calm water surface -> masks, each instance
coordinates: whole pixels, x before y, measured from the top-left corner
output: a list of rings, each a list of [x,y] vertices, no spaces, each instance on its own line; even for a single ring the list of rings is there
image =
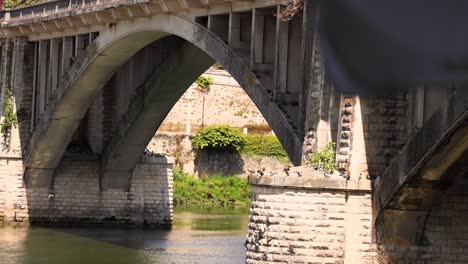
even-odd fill
[[[82,228],[6,228],[0,228],[0,264],[120,264],[199,263],[207,264],[216,263],[224,264],[237,263],[243,263],[245,251],[244,244],[248,221],[248,209],[214,209],[210,210],[184,209],[175,210],[174,219],[174,227],[170,230],[114,229]]]

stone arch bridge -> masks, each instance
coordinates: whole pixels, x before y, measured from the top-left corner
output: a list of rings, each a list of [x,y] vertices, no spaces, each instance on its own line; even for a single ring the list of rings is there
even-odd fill
[[[336,162],[340,175],[311,181],[318,173],[304,168],[294,180],[287,172],[267,177],[252,177],[251,182],[259,188],[254,196],[253,209],[257,205],[265,186],[303,190],[309,188],[350,195],[372,194],[371,218],[372,240],[384,246],[383,250],[396,260],[421,259],[425,253],[432,260],[444,258],[444,252],[426,252],[440,242],[458,240],[448,236],[437,238],[431,232],[444,224],[436,221],[459,221],[466,211],[463,187],[468,168],[467,89],[461,83],[445,88],[422,85],[408,92],[382,98],[343,94],[335,90],[325,73],[318,43],[317,24],[318,10],[313,1],[306,1],[303,11],[287,22],[278,17],[282,7],[271,1],[178,0],[94,0],[72,1],[58,0],[0,12],[2,102],[14,99],[19,125],[4,133],[2,158],[6,171],[2,177],[6,193],[0,212],[6,222],[78,221],[113,222],[128,224],[159,224],[171,222],[171,190],[172,184],[170,159],[142,155],[144,149],[168,112],[193,81],[217,60],[234,77],[257,106],[280,140],[295,165],[302,165],[313,152],[333,141],[338,145]],[[329,257],[314,256],[324,261],[330,258],[351,262],[366,258],[358,252],[371,252],[376,257],[375,248],[363,250],[343,246]],[[457,216],[444,220],[433,213],[444,207],[452,192],[456,192],[460,206]],[[268,243],[262,249],[248,246],[249,261],[266,258],[273,262],[277,253],[267,253]]]

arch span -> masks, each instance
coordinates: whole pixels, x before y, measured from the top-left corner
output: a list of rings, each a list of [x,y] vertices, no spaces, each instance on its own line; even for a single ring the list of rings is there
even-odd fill
[[[198,55],[204,53],[219,62],[238,82],[253,101],[270,125],[287,151],[293,163],[299,164],[301,160],[302,146],[302,140],[298,136],[298,132],[288,121],[257,78],[235,52],[220,39],[205,28],[183,17],[175,15],[159,15],[148,18],[138,18],[130,21],[126,20],[111,25],[105,30],[101,31],[99,36],[78,59],[63,78],[56,93],[39,122],[28,146],[25,156],[26,174],[29,184],[42,185],[48,185],[48,181],[35,181],[35,175],[43,174],[52,175],[60,160],[76,128],[86,112],[93,99],[118,68],[139,50],[151,43],[171,34],[176,35],[197,46],[199,51],[191,51]],[[187,83],[195,81],[192,75],[188,74]],[[131,130],[118,132],[124,135]],[[198,72],[202,67],[194,72]]]

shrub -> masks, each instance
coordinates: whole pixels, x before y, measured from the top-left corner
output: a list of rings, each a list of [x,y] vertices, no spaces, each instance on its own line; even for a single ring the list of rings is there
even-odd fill
[[[271,135],[267,136],[257,135],[246,135],[245,138],[245,143],[244,147],[241,152],[245,154],[254,154],[256,155],[272,157],[284,162],[290,162],[287,154],[283,147],[276,136]]]
[[[211,86],[213,83],[213,79],[210,77],[206,77],[208,76],[200,75],[195,82],[197,84],[199,88],[207,92],[208,91],[210,90]]]
[[[312,156],[310,157],[309,162],[312,166],[315,166],[327,172],[332,172],[335,168],[335,163],[336,155],[335,148],[336,144],[332,142],[330,142],[325,148],[320,151],[318,151],[314,152]]]
[[[234,150],[239,151],[243,148],[245,141],[244,137],[239,130],[238,130],[225,125],[221,126],[212,126],[205,128],[201,130],[196,134],[192,140],[192,144],[196,150],[206,149],[219,150]]]
[[[1,127],[0,131],[3,137],[4,141],[6,141],[9,133],[12,127],[16,127],[18,123],[18,119],[15,112],[14,111],[14,104],[12,98],[12,94],[11,90],[8,89],[3,104],[3,112],[4,118],[0,126],[2,126]]]
[[[213,176],[202,179],[198,179],[186,174],[177,168],[174,168],[174,204],[177,206],[189,206],[193,205],[200,206],[248,206],[250,202],[250,197],[251,187],[248,183],[247,179],[244,179],[237,176]]]

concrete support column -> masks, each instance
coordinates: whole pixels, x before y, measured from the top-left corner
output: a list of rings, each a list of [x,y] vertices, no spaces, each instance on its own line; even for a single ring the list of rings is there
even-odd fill
[[[88,144],[92,152],[96,154],[100,154],[102,152],[103,146],[104,135],[103,134],[104,127],[103,126],[104,119],[103,91],[100,91],[91,105],[88,112],[88,122],[86,134]]]
[[[30,138],[31,132],[32,99],[33,95],[34,68],[35,54],[35,43],[27,41],[27,38],[19,37],[14,39],[13,62],[11,88],[13,93],[15,104],[18,121],[18,126],[12,130],[16,133],[12,133],[12,145],[19,153],[26,148]]]
[[[250,62],[250,55],[252,31],[252,12],[231,12],[229,18],[229,24],[228,41],[231,48],[235,50],[242,57],[244,61]]]
[[[250,65],[251,69],[255,69],[255,64],[263,64],[263,56],[264,34],[264,28],[265,16],[261,9],[254,8],[252,12],[252,20],[251,43],[251,50]]]
[[[62,42],[62,46],[63,44],[62,51],[62,59],[61,66],[62,70],[60,71],[63,73],[67,72],[70,67],[71,66],[73,61],[74,45],[74,41],[73,37],[68,36],[64,36]]]
[[[229,18],[229,25],[228,40],[228,44],[234,49],[239,49],[241,45],[241,17],[239,13],[231,12],[230,11]]]
[[[2,74],[1,83],[1,103],[0,107],[2,110],[0,118],[0,122],[4,120],[4,102],[7,97],[7,93],[12,90],[12,75],[14,72],[14,64],[15,62],[13,56],[13,41],[9,40],[3,43],[2,50],[2,69],[1,76]],[[12,135],[16,131],[11,131],[12,129],[9,131],[10,135],[5,137],[2,136],[0,137],[1,147],[0,151],[2,152],[6,150],[8,153],[11,148],[11,143]],[[12,99],[14,104],[14,96],[10,99]]]
[[[223,42],[228,43],[228,39],[229,39],[228,35],[229,29],[229,15],[223,15],[212,15],[208,16],[208,30],[212,32],[218,36]]]
[[[50,46],[50,52],[49,50],[50,58],[50,70],[48,74],[49,75],[48,80],[49,80],[48,84],[50,93],[51,95],[54,94],[54,93],[57,88],[60,76],[61,76],[60,72],[61,70],[60,63],[61,59],[60,58],[62,54],[60,54],[61,47],[62,43],[62,39],[51,39]]]
[[[80,34],[82,35],[77,35],[75,39],[76,42],[75,47],[75,56],[78,56],[81,52],[85,50],[89,44],[89,34]]]
[[[5,96],[7,91],[10,87],[11,71],[11,65],[13,44],[11,40],[8,39],[3,41],[1,49],[1,73],[0,71],[1,77],[0,81],[1,86],[0,109],[1,109],[0,116],[3,116],[3,104]]]
[[[277,8],[276,34],[275,49],[275,57],[274,78],[274,82],[276,87],[275,92],[275,94],[280,93],[285,93],[287,89],[288,75],[288,67],[289,33],[289,21],[282,21],[279,16],[281,8],[279,5]]]
[[[39,40],[38,57],[38,65],[37,82],[36,99],[37,103],[36,114],[37,118],[39,119],[41,114],[43,113],[46,105],[46,99],[48,95],[47,90],[47,79],[49,51],[50,40]],[[37,122],[39,120],[36,120],[36,124]]]

